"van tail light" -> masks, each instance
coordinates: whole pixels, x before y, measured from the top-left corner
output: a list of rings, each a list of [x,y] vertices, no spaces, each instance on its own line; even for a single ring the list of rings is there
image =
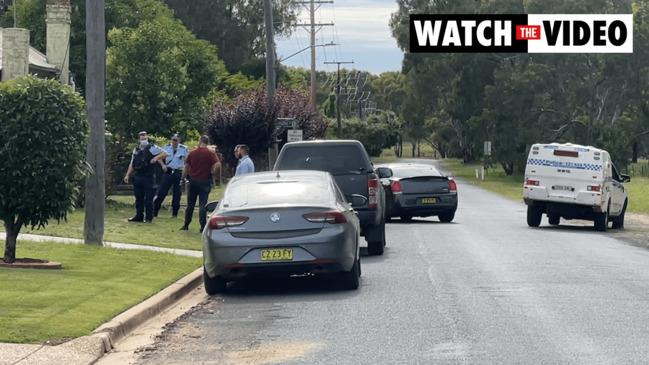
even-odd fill
[[[343,213],[336,211],[326,211],[322,212],[315,212],[302,215],[308,221],[314,223],[324,223],[337,224],[346,223],[347,221]]]
[[[539,186],[540,184],[540,182],[538,180],[526,179],[525,185],[534,186]]]
[[[456,181],[452,178],[449,178],[448,183],[448,187],[450,192],[452,193],[456,193],[457,191],[457,185]]]
[[[392,193],[397,194],[401,194],[402,192],[402,186],[400,182],[398,181],[392,181],[390,186],[391,188]]]
[[[248,217],[240,216],[227,216],[217,215],[210,218],[209,223],[209,228],[217,230],[222,229],[228,227],[240,226],[247,222],[249,219]]]
[[[377,204],[378,200],[377,193],[379,183],[379,179],[373,178],[375,179],[369,179],[368,182],[368,206],[371,210],[377,208]]]
[[[587,191],[596,192],[601,192],[601,186],[599,185],[589,185],[591,186],[587,186]]]

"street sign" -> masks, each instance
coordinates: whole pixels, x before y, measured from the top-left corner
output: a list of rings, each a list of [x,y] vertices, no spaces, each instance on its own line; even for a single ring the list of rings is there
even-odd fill
[[[290,142],[298,142],[303,140],[303,130],[296,129],[292,129],[287,131],[287,141]]]
[[[492,142],[490,141],[485,141],[484,144],[484,156],[491,156]]]

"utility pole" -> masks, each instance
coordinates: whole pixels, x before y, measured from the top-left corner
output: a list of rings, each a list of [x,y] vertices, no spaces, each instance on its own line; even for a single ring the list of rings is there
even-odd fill
[[[86,0],[86,46],[87,50],[86,73],[86,93],[87,113],[90,130],[90,137],[88,142],[86,159],[92,170],[86,181],[85,192],[84,240],[86,244],[102,245],[104,232],[105,194],[105,70],[106,66],[105,9],[105,0]]]
[[[337,64],[337,71],[336,94],[336,107],[337,129],[337,138],[341,140],[343,135],[342,130],[341,107],[341,96],[340,98],[341,91],[340,68],[341,64],[353,64],[353,61],[334,61],[330,62],[325,62],[325,64]]]
[[[266,32],[266,95],[268,106],[269,108],[273,108],[276,85],[275,68],[275,54],[276,56],[273,28],[273,10],[271,0],[264,0],[265,34]],[[271,136],[271,143],[268,152],[268,169],[271,170],[277,157],[277,144],[274,132]]]
[[[276,80],[275,73],[275,47],[273,29],[273,12],[271,0],[264,0],[265,31],[266,35],[266,74],[267,100],[272,105],[274,97],[276,85],[275,84]]]
[[[311,102],[311,106],[314,111],[317,110],[316,99],[317,86],[316,71],[316,44],[315,44],[317,32],[324,26],[333,26],[333,23],[315,23],[315,14],[322,4],[332,4],[334,0],[308,0],[310,1],[296,2],[296,4],[307,5],[310,15],[310,22],[306,24],[299,24],[295,25],[305,27],[310,34],[311,62],[311,72],[310,76],[311,80],[310,84]]]

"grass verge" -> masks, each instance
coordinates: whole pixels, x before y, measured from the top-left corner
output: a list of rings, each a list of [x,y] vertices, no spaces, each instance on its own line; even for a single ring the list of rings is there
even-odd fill
[[[146,251],[122,250],[89,246],[42,243],[18,242],[17,257],[43,258],[64,263],[62,270],[37,270],[0,268],[0,342],[25,343],[42,342],[48,340],[61,341],[89,334],[95,328],[127,309],[149,297],[181,277],[200,267],[200,259]]]
[[[152,245],[160,247],[201,250],[201,235],[199,231],[198,208],[194,210],[194,216],[189,231],[179,231],[184,221],[184,208],[181,208],[178,218],[171,218],[171,211],[163,208],[160,212],[159,217],[155,218],[152,224],[140,223],[131,223],[126,220],[135,214],[133,196],[116,196],[110,198],[106,206],[105,219],[105,241]],[[20,233],[27,233],[60,237],[83,238],[84,220],[84,209],[78,209],[68,215],[67,222],[52,222],[44,228],[33,230],[23,228]],[[219,187],[213,190],[210,196],[210,200],[216,200],[220,198],[223,189]],[[169,206],[171,197],[168,196],[163,206]],[[183,194],[183,205],[187,199]]]

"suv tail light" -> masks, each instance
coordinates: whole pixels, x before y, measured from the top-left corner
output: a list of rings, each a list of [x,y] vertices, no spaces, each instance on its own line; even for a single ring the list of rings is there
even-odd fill
[[[317,212],[305,214],[302,216],[308,221],[314,223],[323,223],[338,224],[347,222],[346,218],[345,218],[344,214],[338,211],[325,211],[323,212]]]
[[[596,192],[601,192],[601,186],[599,185],[589,185],[591,186],[587,186],[587,191]]]
[[[400,182],[398,181],[392,181],[390,186],[391,188],[392,193],[397,194],[401,194],[402,192],[402,187]]]
[[[376,177],[372,179],[368,179],[368,208],[373,209],[377,208],[377,191],[379,183],[379,181]]]
[[[224,216],[218,215],[212,217],[209,221],[209,228],[217,230],[222,229],[226,227],[240,226],[247,222],[249,219],[248,217],[240,216]]]
[[[540,184],[538,180],[526,179],[525,185],[537,186],[541,185]]]
[[[456,193],[457,191],[457,185],[456,181],[452,178],[449,178],[448,183],[448,187],[450,192],[452,193]]]

